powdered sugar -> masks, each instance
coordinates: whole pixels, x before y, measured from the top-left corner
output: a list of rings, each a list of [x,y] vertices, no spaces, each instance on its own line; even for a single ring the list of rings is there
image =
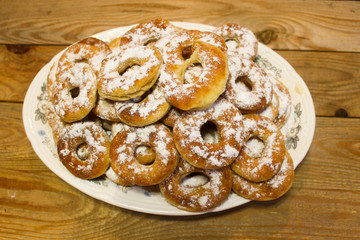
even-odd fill
[[[154,67],[160,65],[160,59],[155,55],[154,49],[148,47],[138,46],[130,48],[121,49],[113,53],[106,58],[103,63],[100,74],[101,82],[99,86],[103,92],[109,93],[122,89],[124,92],[131,91],[131,88],[135,86],[135,84],[143,79],[148,77],[151,71]],[[121,75],[118,73],[128,68],[126,67],[130,67],[126,72]],[[131,67],[134,63],[137,64],[143,63],[139,66]],[[148,82],[145,82],[144,85]]]
[[[271,102],[272,96],[272,85],[269,78],[265,72],[257,65],[253,62],[249,60],[241,59],[237,57],[231,58],[229,55],[229,66],[230,78],[227,84],[227,88],[225,94],[226,98],[240,109],[244,111],[251,112],[255,112],[261,110]],[[245,78],[247,82],[251,85],[251,91],[243,87],[245,85],[237,84],[239,77]]]
[[[195,111],[191,114],[187,114],[184,118],[180,119],[175,123],[174,130],[174,138],[180,152],[186,159],[196,166],[200,166],[204,168],[217,168],[228,165],[238,156],[241,136],[238,132],[242,132],[241,115],[239,111],[230,103],[225,100],[219,100],[210,107],[208,109]],[[201,126],[205,124],[208,120],[212,121],[221,129],[219,132],[221,141],[214,143],[204,140],[200,132]],[[231,123],[223,119],[228,115],[234,116]]]

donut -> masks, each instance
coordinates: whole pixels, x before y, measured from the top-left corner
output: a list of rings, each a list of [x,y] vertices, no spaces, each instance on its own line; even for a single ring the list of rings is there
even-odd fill
[[[163,124],[160,123],[139,128],[133,127],[127,127],[117,133],[111,142],[110,151],[110,156],[111,166],[115,172],[117,174],[126,181],[136,185],[145,186],[155,185],[161,182],[171,175],[177,164],[178,160],[178,155],[172,137],[171,132]],[[145,165],[138,162],[135,157],[136,149],[140,146],[146,146],[151,148],[155,153],[155,160],[149,165]]]
[[[275,175],[280,169],[284,156],[286,150],[284,137],[279,129],[271,120],[266,117],[262,117],[261,115],[250,114],[243,117],[243,121],[245,136],[245,144],[236,160],[231,165],[232,170],[245,179],[256,182],[266,181]]]
[[[278,116],[279,110],[279,99],[275,91],[273,91],[272,98],[272,99],[269,105],[263,109],[256,113],[260,115],[268,118],[273,121],[274,121],[277,116]]]
[[[115,106],[115,102],[111,100],[100,97],[98,97],[96,104],[92,110],[92,111],[94,114],[102,119],[107,120],[113,122],[117,122],[121,121],[116,111]]]
[[[160,50],[164,48],[165,44],[167,43],[174,33],[180,30],[180,28],[176,27],[166,20],[158,18],[159,19],[155,19],[143,22],[133,27],[127,31],[120,37],[114,39],[110,43],[111,48],[114,49],[125,46],[129,47],[140,46],[144,46],[149,45],[154,46],[160,49]]]
[[[258,42],[255,36],[252,31],[238,24],[228,23],[216,28],[213,32],[224,38],[227,44],[228,49],[227,51],[228,55],[235,56],[239,58],[243,58],[247,59],[254,60],[257,54],[258,50]]]
[[[137,147],[136,148],[134,154],[134,155],[136,159],[140,164],[147,165],[152,163],[153,162],[154,162],[156,156],[154,151],[148,146],[142,145]],[[117,133],[121,131],[128,131],[132,128],[131,127],[123,123],[113,123],[111,127],[111,132],[112,136],[116,136]]]
[[[132,186],[134,185],[130,183],[121,178],[120,176],[115,173],[111,167],[110,166],[106,172],[105,171],[105,176],[110,180],[115,183],[123,186]]]
[[[273,85],[273,89],[274,93],[278,96],[279,102],[278,113],[274,119],[275,124],[280,128],[285,124],[289,117],[291,112],[292,106],[291,96],[288,90],[284,84],[278,80],[274,78],[270,78]]]
[[[207,40],[201,34],[195,31],[187,31],[181,36],[171,40],[166,46],[164,50],[164,66],[160,75],[159,80],[162,85],[167,101],[173,106],[182,110],[195,110],[207,108],[222,94],[225,88],[228,77],[228,72],[227,57],[223,50],[214,44],[210,44],[201,40]],[[202,71],[200,75],[195,82],[187,83],[184,82],[184,77],[186,70],[191,64],[196,64],[201,65]],[[191,54],[185,61],[183,51],[191,47]]]
[[[49,101],[53,102],[54,100],[54,96],[57,91],[56,80],[56,76],[58,64],[58,61],[55,61],[51,66],[49,72],[47,76],[46,87],[47,93],[49,100]]]
[[[103,175],[109,166],[109,154],[110,142],[104,130],[92,122],[77,122],[65,126],[60,135],[57,145],[57,150],[61,163],[75,176],[84,179],[92,179]],[[86,145],[90,154],[85,154],[86,156],[77,153],[81,145]]]
[[[45,116],[48,123],[51,129],[52,129],[52,133],[55,145],[57,145],[58,139],[62,130],[68,124],[62,120],[57,114],[55,110],[55,108],[51,102],[47,102],[45,108]]]
[[[99,94],[102,98],[118,101],[123,101],[140,96],[152,87],[158,78],[160,71],[160,67],[162,63],[162,56],[158,49],[154,47],[144,46],[136,46],[138,47],[126,48],[122,48],[106,57],[103,61],[99,75],[99,80],[97,85]]]
[[[131,99],[127,101],[119,101],[115,103],[116,112],[120,120],[125,123],[131,126],[142,126],[149,125],[156,122],[162,118],[170,109],[171,105],[166,100],[162,90],[160,84],[156,83],[147,93],[140,97],[139,101],[135,101]]]
[[[180,209],[193,212],[209,211],[220,205],[225,200],[226,200],[230,193],[232,188],[232,173],[230,168],[226,167],[214,170],[208,170],[194,167],[183,159],[180,158],[178,165],[173,174],[167,179],[159,184],[160,191],[168,202]],[[203,174],[208,178],[208,182],[202,185],[196,186],[187,186],[182,183],[183,179],[194,173],[197,174]]]
[[[112,52],[109,46],[103,41],[99,39],[92,37],[88,37],[78,42],[79,44],[83,44],[88,45],[94,47],[95,54],[92,56],[81,60],[83,61],[87,59],[91,65],[94,70],[98,72],[99,71],[101,67],[101,63],[104,58]]]
[[[269,105],[272,99],[272,85],[269,77],[264,70],[251,60],[231,58],[231,61],[229,58],[229,68],[230,76],[226,86],[226,90],[223,96],[227,99],[237,107],[243,113],[255,113],[263,109]],[[251,86],[247,89],[246,85]]]
[[[220,99],[207,109],[203,110],[194,111],[176,121],[173,130],[173,136],[175,144],[179,152],[184,159],[193,165],[199,168],[210,169],[217,169],[231,164],[237,157],[242,146],[243,138],[242,116],[239,110],[233,105],[224,99]],[[201,127],[210,122],[216,125],[220,142],[206,142],[202,136]]]
[[[172,127],[176,124],[174,123],[185,114],[188,112],[184,111],[183,111],[179,109],[172,107],[171,108],[168,112],[161,120],[162,124],[163,123],[169,127],[174,128]]]
[[[65,122],[72,122],[83,119],[91,110],[95,105],[97,97],[97,89],[96,85],[97,81],[97,75],[100,63],[105,56],[109,53],[109,49],[105,50],[96,46],[79,42],[70,46],[64,51],[59,60],[57,69],[56,78],[52,87],[49,87],[51,98],[57,113]]]
[[[294,170],[293,161],[289,153],[287,151],[284,156],[284,160],[278,173],[270,179],[262,182],[252,182],[234,173],[233,174],[233,183],[232,187],[234,192],[242,197],[252,200],[261,201],[266,201],[276,199],[280,197],[286,193],[290,188],[293,182],[294,178]]]

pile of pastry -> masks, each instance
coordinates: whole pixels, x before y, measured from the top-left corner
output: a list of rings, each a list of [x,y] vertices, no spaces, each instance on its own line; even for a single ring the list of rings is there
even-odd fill
[[[247,199],[263,201],[278,198],[288,191],[294,179],[294,169],[291,157],[285,148],[284,137],[279,130],[289,117],[291,109],[291,97],[286,87],[254,62],[258,48],[258,43],[253,33],[246,28],[237,24],[226,24],[208,32],[180,28],[163,19],[154,19],[137,25],[108,42],[92,37],[81,40],[66,48],[50,69],[47,80],[48,103],[46,109],[46,116],[53,133],[60,161],[74,176],[84,179],[92,179],[103,176],[123,186],[158,186],[165,199],[174,206],[187,211],[208,211],[218,206],[228,198],[232,191]]]

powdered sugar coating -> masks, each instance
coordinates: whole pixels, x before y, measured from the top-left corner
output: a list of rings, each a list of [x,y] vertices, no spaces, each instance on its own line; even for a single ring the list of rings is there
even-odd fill
[[[280,102],[278,97],[274,89],[272,96],[272,99],[269,105],[263,109],[256,113],[259,114],[261,114],[260,115],[268,118],[273,121],[275,120],[275,119],[279,114],[279,110]]]
[[[291,112],[292,101],[291,100],[291,96],[288,90],[283,83],[282,83],[278,80],[272,77],[271,76],[271,81],[273,85],[273,90],[276,94],[278,96],[279,102],[278,113],[275,118],[274,120],[275,124],[280,127],[283,126],[289,117]]]
[[[154,46],[162,50],[176,32],[180,31],[180,28],[176,27],[167,21],[163,19],[155,19],[153,20],[147,21],[139,24],[132,28],[122,35],[119,39],[119,45],[122,46],[129,46],[127,47],[150,45]]]
[[[241,148],[243,140],[242,116],[239,110],[225,99],[219,99],[210,107],[204,110],[200,110],[192,112],[181,118],[174,124],[173,132],[174,140],[178,150],[185,160],[186,160],[195,166],[206,169],[217,169],[231,164],[237,157]],[[214,122],[219,131],[219,137],[220,141],[217,143],[208,142],[203,139],[201,133],[201,127],[208,121]]]
[[[228,49],[227,52],[229,56],[235,56],[239,58],[243,58],[252,60],[256,57],[258,49],[258,42],[255,36],[252,31],[240,25],[236,24],[225,24],[216,28],[213,32],[223,37],[227,44]]]
[[[262,182],[253,182],[249,181],[234,173],[233,176],[233,188],[234,192],[245,198],[253,200],[262,201],[272,200],[280,197],[287,192],[290,188],[293,182],[294,176],[294,168],[292,159],[289,153],[287,151],[280,169],[278,173],[270,179],[266,181]]]
[[[227,57],[219,47],[202,41],[209,40],[196,32],[194,33],[184,32],[185,34],[172,38],[170,42],[166,46],[163,53],[164,65],[161,72],[159,80],[164,90],[165,95],[170,104],[182,110],[188,110],[203,109],[210,106],[224,91],[228,75]],[[184,79],[184,75],[188,66],[195,63],[200,63],[202,67],[201,74],[197,77],[195,81],[185,83]],[[192,48],[192,54],[189,59],[184,60],[182,53],[185,48],[191,46]]]
[[[109,140],[105,132],[93,122],[76,122],[78,123],[73,123],[64,127],[59,138],[57,148],[59,157],[61,161],[72,174],[80,178],[87,179],[95,178],[105,173],[109,165],[109,149],[110,145]],[[89,150],[89,154],[87,159],[81,161],[76,152],[80,144],[86,144]]]
[[[178,166],[172,175],[166,180],[159,184],[162,193],[167,201],[180,209],[196,212],[201,211],[206,211],[214,208],[222,203],[227,198],[231,191],[232,181],[231,171],[229,167],[222,168],[217,170],[208,170],[197,168],[188,163],[184,159],[180,158]],[[200,173],[205,175],[209,178],[208,182],[200,186],[187,186],[181,183],[183,178],[192,173]]]
[[[120,120],[132,126],[143,126],[151,124],[156,122],[162,118],[170,109],[170,105],[165,98],[160,84],[156,83],[153,87],[140,102],[136,102],[132,100],[124,101],[119,101],[115,103],[116,112]]]
[[[230,77],[227,83],[226,90],[224,96],[244,113],[254,113],[263,109],[270,104],[272,97],[272,85],[270,81],[270,77],[257,64],[250,60],[242,59],[234,57],[229,58],[229,69]],[[237,82],[241,78],[249,84],[251,85],[251,90],[249,91],[244,90]]]
[[[63,129],[67,124],[67,123],[63,121],[57,113],[56,113],[54,105],[53,106],[52,102],[47,102],[45,110],[45,115],[49,125],[51,127],[54,141],[56,145],[60,136],[60,134]]]
[[[100,48],[96,46],[87,44],[84,39],[83,42],[79,42],[72,45],[65,50],[61,56],[57,64],[55,81],[52,84],[53,72],[51,71],[49,76],[48,89],[51,97],[50,98],[54,105],[57,113],[64,121],[71,122],[79,120],[85,117],[91,110],[94,106],[96,101],[96,92],[97,74],[99,70],[101,61],[110,53],[110,48]],[[78,93],[74,96],[70,90],[78,89]],[[93,39],[91,41],[101,42],[101,40]],[[103,46],[107,46],[104,42]]]
[[[156,124],[139,128],[133,127],[121,127],[121,125],[112,142],[110,152],[111,165],[113,169],[120,177],[129,182],[137,185],[146,186],[158,184],[170,175],[177,165],[178,155],[170,132],[163,124]],[[144,165],[136,161],[135,154],[136,148],[143,145],[148,146],[154,150],[156,156],[154,162],[150,165]]]
[[[113,122],[117,122],[121,121],[117,113],[114,104],[115,106],[115,102],[111,100],[103,98],[99,96],[97,100],[96,104],[92,111],[94,113],[99,117],[102,119]]]
[[[250,114],[244,116],[244,121],[243,121],[245,136],[245,142],[251,138],[256,137],[262,141],[264,145],[262,149],[261,156],[257,157],[253,157],[248,154],[252,150],[248,151],[245,149],[250,146],[245,145],[237,159],[232,163],[231,168],[239,175],[251,181],[258,182],[267,180],[274,176],[279,170],[283,161],[285,152],[285,146],[284,137],[276,125],[269,119],[258,115]]]
[[[91,110],[94,107],[96,99],[96,77],[95,73],[87,64],[83,63],[77,63],[68,68],[59,70],[58,77],[56,81],[58,88],[54,96],[54,100],[53,102],[57,113],[64,121],[71,122],[79,120],[85,117]],[[74,98],[70,90],[77,88],[79,89],[78,95]]]
[[[121,178],[119,175],[118,176],[110,166],[106,172],[105,171],[105,176],[113,182],[114,182],[123,186],[131,186],[134,185],[130,183]]]
[[[168,126],[172,128],[177,120],[186,114],[187,114],[187,111],[183,111],[176,108],[172,107],[168,112],[161,120],[161,122]]]
[[[162,58],[160,53],[155,47],[137,46],[138,47],[125,48],[121,48],[111,54],[103,60],[101,70],[99,74],[98,88],[100,97],[101,96],[108,99],[121,101],[140,96],[145,92],[150,89],[157,79],[159,74],[159,70],[162,63]]]

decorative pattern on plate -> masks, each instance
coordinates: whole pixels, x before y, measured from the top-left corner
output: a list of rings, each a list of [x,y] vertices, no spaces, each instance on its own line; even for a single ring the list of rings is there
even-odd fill
[[[267,70],[267,72],[272,72],[275,77],[280,78],[281,78],[281,69],[278,68],[271,63],[267,58],[263,57],[259,54],[258,54],[254,60],[258,65]]]

